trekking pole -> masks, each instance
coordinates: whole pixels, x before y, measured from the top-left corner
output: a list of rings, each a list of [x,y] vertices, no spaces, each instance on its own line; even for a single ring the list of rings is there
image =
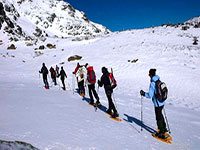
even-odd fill
[[[165,108],[163,108],[165,117],[165,121],[166,120],[169,132],[171,135],[171,133],[168,122],[167,117],[165,112]]]
[[[143,111],[142,104],[143,106],[142,100],[143,102],[143,97],[141,95],[141,132],[143,130],[142,125],[143,127]]]

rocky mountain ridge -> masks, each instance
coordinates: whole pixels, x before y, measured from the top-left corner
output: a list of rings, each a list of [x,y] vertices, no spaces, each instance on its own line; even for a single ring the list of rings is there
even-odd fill
[[[75,9],[68,3],[63,1],[51,0],[0,0],[0,30],[4,32],[12,42],[12,40],[16,41],[20,39],[27,39],[25,40],[36,39],[45,40],[45,38],[49,36],[54,37],[60,37],[65,38],[69,37],[92,36],[101,35],[110,33],[110,31],[105,27],[99,24],[94,23],[87,18],[86,14]]]

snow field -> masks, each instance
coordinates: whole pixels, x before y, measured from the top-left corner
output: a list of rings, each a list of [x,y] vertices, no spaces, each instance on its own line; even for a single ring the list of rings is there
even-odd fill
[[[10,141],[17,140],[28,142],[40,149],[49,150],[67,150],[71,149],[84,150],[98,150],[107,149],[111,150],[152,149],[186,149],[198,149],[200,145],[199,138],[200,121],[199,116],[200,105],[198,101],[199,81],[199,59],[200,55],[199,50],[199,46],[193,46],[191,38],[176,36],[183,33],[179,30],[156,28],[154,35],[151,29],[135,30],[118,33],[113,33],[107,36],[93,40],[77,42],[72,42],[71,40],[57,39],[50,38],[46,41],[32,47],[25,47],[23,42],[16,42],[17,49],[13,51],[6,51],[6,44],[1,45],[0,54],[6,57],[0,57],[0,66],[2,71],[0,73],[0,134],[1,139]],[[95,112],[94,108],[88,105],[86,100],[83,100],[78,94],[71,91],[73,78],[72,74],[77,62],[68,62],[67,58],[74,55],[78,55],[83,56],[83,60],[78,61],[82,64],[88,63],[94,67],[96,74],[98,80],[101,75],[101,68],[105,66],[114,70],[114,75],[117,81],[118,85],[114,92],[115,100],[122,122],[116,122],[99,109]],[[165,107],[173,139],[172,145],[163,143],[155,139],[151,136],[151,132],[156,130],[156,124],[153,105],[150,99],[143,99],[143,131],[141,132],[140,120],[141,114],[141,98],[139,92],[141,89],[148,91],[150,80],[148,74],[149,68],[156,68],[158,74],[167,85],[169,90],[169,96]],[[66,80],[67,91],[62,91],[59,86],[52,86],[49,91],[42,88],[43,84],[42,78],[38,72],[41,68],[43,62],[45,62],[48,68],[56,65],[63,66],[68,76]],[[35,52],[34,48],[41,44],[45,45],[48,43],[56,44],[56,50],[47,49],[40,51],[42,55],[35,57]],[[107,100],[103,88],[99,88],[99,94],[101,103],[107,108]],[[127,60],[139,59],[136,63],[131,63]],[[48,83],[52,84],[50,78]],[[86,96],[88,99],[88,92]]]

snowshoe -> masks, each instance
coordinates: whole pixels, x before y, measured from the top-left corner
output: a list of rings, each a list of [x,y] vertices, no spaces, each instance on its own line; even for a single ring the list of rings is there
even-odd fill
[[[166,138],[165,134],[161,135],[158,134],[160,133],[152,133],[152,136],[158,140],[162,141],[163,142],[168,144],[172,144],[172,140],[171,136],[167,137]],[[164,136],[163,137],[163,135],[164,135]]]
[[[84,93],[80,93],[81,96],[84,97],[85,97],[85,94]]]

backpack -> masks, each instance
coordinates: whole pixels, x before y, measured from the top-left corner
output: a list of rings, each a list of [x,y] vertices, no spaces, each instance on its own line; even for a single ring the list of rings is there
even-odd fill
[[[167,87],[165,83],[160,81],[161,80],[158,80],[155,82],[156,86],[156,90],[157,94],[155,94],[155,95],[159,102],[163,102],[167,99],[168,91]]]
[[[109,73],[109,78],[111,85],[112,89],[114,89],[117,85],[117,83],[112,73]]]
[[[91,66],[87,68],[88,72],[87,77],[88,82],[91,83],[95,83],[96,81],[96,76],[92,66]]]

